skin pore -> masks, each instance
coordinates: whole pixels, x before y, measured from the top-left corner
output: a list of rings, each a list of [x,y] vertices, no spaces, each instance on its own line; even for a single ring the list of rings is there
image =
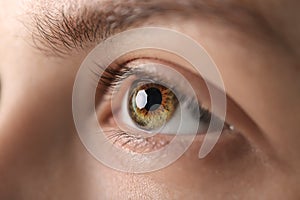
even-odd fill
[[[75,15],[82,12],[82,7],[108,9],[109,2],[97,1],[50,1],[32,1],[25,2],[17,0],[8,1],[0,0],[0,79],[1,83],[0,108],[0,199],[167,199],[299,199],[300,161],[300,128],[298,124],[300,117],[300,47],[299,1],[294,0],[258,1],[225,1],[220,5],[209,0],[203,1],[203,6],[181,6],[181,10],[190,9],[189,15],[179,9],[179,3],[164,1],[151,1],[147,4],[125,1],[115,2],[114,6],[127,2],[126,7],[133,8],[148,7],[145,15],[137,15],[135,22],[110,24],[109,33],[113,34],[133,27],[154,26],[171,28],[190,36],[205,48],[220,70],[226,89],[227,94],[230,98],[227,118],[242,134],[238,136],[232,136],[229,144],[218,144],[207,158],[200,160],[196,157],[200,146],[195,144],[177,161],[170,166],[159,171],[145,174],[134,174],[119,172],[105,166],[92,157],[79,140],[74,125],[72,113],[72,93],[73,85],[78,68],[91,49],[109,34],[96,33],[94,39],[87,41],[65,35],[43,22],[48,20],[45,10],[53,14],[56,23],[62,28],[61,12],[55,13],[60,8],[64,8],[71,30],[80,27],[70,24],[70,19],[85,17],[92,24],[91,16],[104,16],[99,14]],[[120,9],[116,11],[116,18],[128,15]],[[78,35],[86,30],[77,30]],[[101,30],[107,27],[102,24]]]

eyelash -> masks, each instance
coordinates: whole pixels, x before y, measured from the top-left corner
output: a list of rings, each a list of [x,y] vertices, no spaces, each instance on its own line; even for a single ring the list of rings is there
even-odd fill
[[[102,70],[102,74],[100,78],[99,85],[100,86],[104,86],[104,90],[106,94],[108,92],[112,89],[116,89],[122,82],[123,81],[131,75],[133,75],[135,74],[130,72],[132,72],[132,68],[130,68],[126,65],[130,62],[134,60],[131,60],[124,63],[120,64],[117,63],[116,69],[109,67],[104,70]],[[102,66],[97,65],[101,69],[103,69]],[[95,72],[97,76],[98,76],[97,72]]]

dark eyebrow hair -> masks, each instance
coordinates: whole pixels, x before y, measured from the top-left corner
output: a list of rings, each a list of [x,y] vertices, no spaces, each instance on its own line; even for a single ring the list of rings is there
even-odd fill
[[[238,27],[242,30],[252,31],[244,21],[250,21],[257,26],[267,32],[273,32],[268,27],[261,15],[246,6],[239,4],[226,1],[204,0],[187,0],[183,1],[177,0],[148,0],[144,1],[134,0],[106,1],[86,1],[86,4],[76,0],[68,3],[58,3],[54,2],[45,4],[45,0],[39,0],[39,4],[32,3],[31,8],[27,13],[30,18],[29,25],[32,34],[33,42],[37,48],[48,53],[57,54],[65,54],[75,49],[82,49],[86,47],[95,45],[110,36],[127,29],[142,26],[149,19],[159,16],[163,18],[167,15],[175,15],[183,18],[192,16],[203,17],[210,17],[215,20]]]

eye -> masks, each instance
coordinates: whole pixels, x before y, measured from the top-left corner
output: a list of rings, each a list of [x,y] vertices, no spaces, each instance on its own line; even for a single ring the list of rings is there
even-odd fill
[[[101,127],[105,127],[104,132],[111,141],[117,145],[135,152],[143,153],[156,150],[166,145],[171,141],[175,134],[180,135],[186,135],[197,133],[198,135],[205,134],[210,122],[212,115],[202,104],[206,92],[198,88],[199,83],[198,79],[189,80],[180,72],[168,63],[154,62],[148,60],[142,63],[135,61],[131,61],[116,68],[110,68],[106,70],[100,80],[100,85],[106,86],[106,94],[102,97],[102,103],[97,109]],[[230,125],[225,123],[225,129],[230,131]]]

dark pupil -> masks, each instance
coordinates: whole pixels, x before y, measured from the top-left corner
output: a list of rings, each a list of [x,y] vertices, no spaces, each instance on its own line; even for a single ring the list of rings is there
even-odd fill
[[[147,103],[144,108],[148,111],[153,111],[157,109],[158,109],[162,102],[162,95],[159,89],[155,88],[149,88],[145,90],[145,91],[147,95]]]

